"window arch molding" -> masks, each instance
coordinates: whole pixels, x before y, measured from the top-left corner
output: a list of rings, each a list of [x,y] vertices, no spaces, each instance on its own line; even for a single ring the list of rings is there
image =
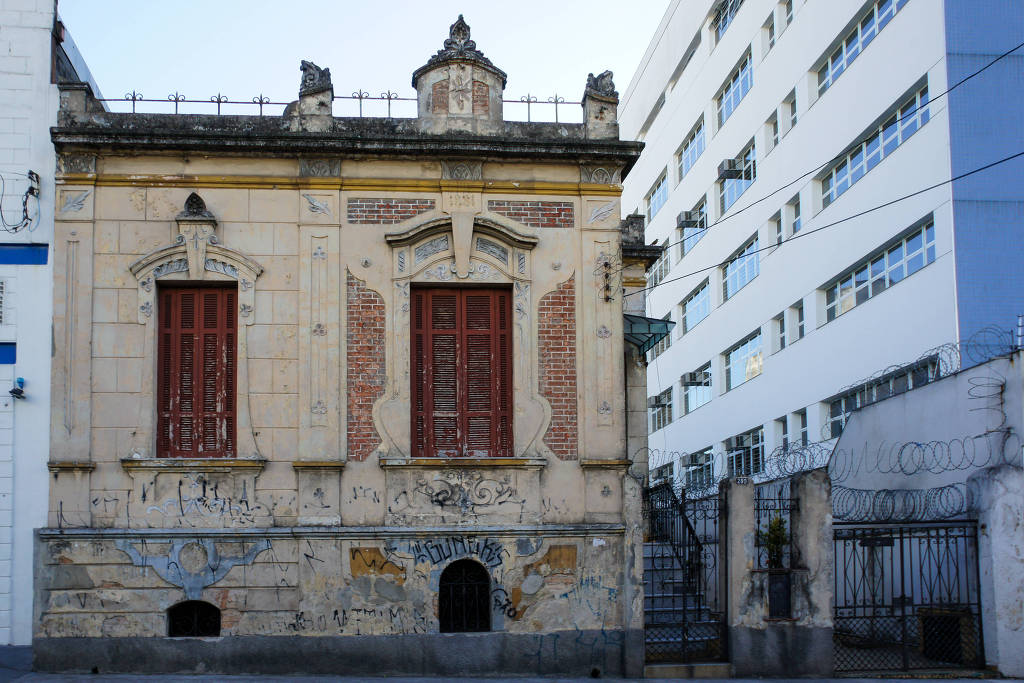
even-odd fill
[[[541,439],[551,420],[551,407],[538,391],[535,301],[533,295],[532,252],[540,239],[520,225],[495,214],[481,212],[471,216],[435,215],[384,236],[391,249],[391,278],[394,286],[395,304],[390,310],[387,358],[391,385],[374,407],[373,413],[376,430],[384,439],[383,450],[399,458],[409,457],[412,443],[409,415],[411,407],[411,307],[410,294],[412,285],[430,284],[443,286],[482,285],[511,286],[513,335],[512,372],[514,388],[513,457],[544,460],[551,454]]]
[[[157,332],[156,297],[160,282],[189,283],[237,281],[237,324],[235,393],[237,400],[236,427],[238,457],[260,457],[251,425],[248,396],[248,360],[245,328],[255,322],[255,283],[265,269],[255,260],[221,243],[216,219],[194,191],[186,200],[184,210],[176,217],[178,236],[173,244],[157,249],[133,262],[128,269],[136,280],[138,291],[138,323],[145,326],[142,382],[137,429],[128,455],[133,458],[156,457],[155,410]]]

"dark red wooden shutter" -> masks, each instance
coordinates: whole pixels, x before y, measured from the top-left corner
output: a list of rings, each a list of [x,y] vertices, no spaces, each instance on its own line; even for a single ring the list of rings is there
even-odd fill
[[[161,290],[159,300],[158,372],[157,384],[158,408],[157,453],[159,457],[233,457],[235,453],[235,405],[236,291],[233,287],[187,289],[169,288]]]
[[[512,450],[511,419],[511,367],[510,296],[506,290],[458,289],[414,290],[411,350],[413,371],[412,418],[413,454],[418,457],[510,457]]]

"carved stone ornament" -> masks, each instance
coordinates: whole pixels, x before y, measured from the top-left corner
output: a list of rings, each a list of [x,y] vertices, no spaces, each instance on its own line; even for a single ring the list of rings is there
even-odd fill
[[[81,173],[92,174],[96,173],[96,155],[60,154],[57,159],[57,167],[58,173],[65,174],[76,174]]]
[[[442,179],[447,180],[482,180],[482,161],[446,161],[442,160]]]
[[[340,159],[299,159],[299,175],[303,177],[337,177],[341,175],[341,163]]]
[[[312,62],[302,59],[300,67],[302,74],[299,93],[300,97],[302,96],[311,95],[333,89],[330,72],[329,69],[322,69]]]
[[[617,165],[589,165],[581,165],[581,182],[599,184],[621,184],[621,179],[622,167]]]
[[[617,100],[619,95],[615,88],[612,71],[607,70],[595,77],[593,73],[588,74],[587,83],[584,96],[595,96],[600,98]]]
[[[209,212],[203,199],[196,193],[192,192],[187,198],[184,205],[183,211],[178,214],[176,220],[214,219],[213,213]]]
[[[493,64],[481,51],[477,50],[475,41],[471,39],[470,28],[460,13],[456,22],[451,25],[449,38],[445,40],[443,48],[430,58],[426,64],[415,71],[412,80],[412,86],[416,87],[419,77],[435,67],[452,60],[462,60],[469,61],[484,67],[501,77],[503,88],[507,81],[507,75]]]

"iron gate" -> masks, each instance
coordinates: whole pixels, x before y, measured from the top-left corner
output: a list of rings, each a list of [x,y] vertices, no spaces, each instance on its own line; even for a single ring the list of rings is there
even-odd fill
[[[644,552],[645,614],[645,647],[647,660],[678,662],[719,660],[725,656],[723,629],[723,611],[719,594],[719,551],[718,546],[719,500],[717,496],[679,501],[671,487],[664,483],[644,491],[644,514],[647,525]]]
[[[836,671],[868,671],[983,667],[984,659],[981,618],[976,522],[944,522],[895,526],[835,524],[834,529],[835,569],[834,652]]]

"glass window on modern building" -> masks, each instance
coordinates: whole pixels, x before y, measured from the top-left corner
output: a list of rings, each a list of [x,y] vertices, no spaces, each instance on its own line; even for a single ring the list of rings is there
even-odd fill
[[[844,72],[905,4],[908,0],[877,0],[867,10],[857,23],[818,69],[818,88],[819,96],[825,93]]]
[[[898,108],[875,129],[864,134],[851,150],[823,176],[821,183],[823,207],[827,207],[855,184],[884,158],[890,155],[904,142],[929,121],[928,88],[923,87],[900,104]]]
[[[744,0],[722,0],[719,3],[712,21],[712,26],[714,30],[716,42],[721,40],[742,4]]]
[[[851,414],[858,409],[912,389],[921,387],[939,378],[940,374],[940,367],[937,356],[932,356],[902,367],[879,377],[860,384],[855,388],[844,392],[828,400],[829,428],[830,439],[840,435]]]
[[[724,300],[728,299],[754,279],[759,273],[759,245],[758,236],[756,235],[730,258],[722,271]]]
[[[736,178],[724,178],[720,183],[720,210],[723,215],[756,179],[756,150],[754,141],[750,141],[737,158],[742,160],[742,169]]]
[[[702,116],[690,133],[683,142],[677,154],[678,164],[678,179],[682,180],[693,166],[704,151],[705,147],[705,141],[704,120]]]
[[[726,392],[761,374],[763,358],[762,351],[762,336],[759,328],[755,333],[747,337],[729,349],[724,354],[725,358]]]
[[[694,289],[680,305],[681,321],[680,329],[682,334],[687,333],[710,314],[710,289],[708,279],[704,281]]]
[[[651,349],[648,353],[649,361],[653,361],[655,359],[671,347],[672,339],[672,334],[665,334]],[[662,319],[667,321],[671,321],[671,314],[666,314]]]
[[[706,234],[708,230],[707,221],[707,213],[706,200],[702,197],[698,204],[690,211],[686,221],[681,230],[681,257],[690,252],[694,247]]]
[[[667,200],[668,188],[667,174],[663,171],[656,182],[653,185],[646,197],[647,218],[648,222],[653,219],[660,209],[663,207]]]
[[[757,427],[749,431],[736,435],[726,440],[725,444],[729,476],[749,476],[762,473],[764,469],[764,440],[763,427]]]
[[[681,379],[684,402],[684,414],[688,414],[711,401],[712,397],[712,375],[710,362],[693,372],[684,374]]]
[[[929,216],[925,224],[894,244],[875,253],[859,264],[842,274],[824,288],[826,297],[826,320],[831,321],[904,279],[934,261],[936,256],[934,223]]]
[[[672,388],[670,385],[666,390],[655,396],[648,399],[648,405],[650,414],[651,426],[651,434],[665,427],[672,422],[673,418],[672,401]]]
[[[725,82],[716,98],[719,128],[728,120],[752,87],[752,60],[749,50],[744,57]]]
[[[685,474],[685,487],[692,489],[699,489],[708,488],[713,483],[713,459],[712,448],[709,447],[691,454],[687,458],[687,462],[688,466]]]

